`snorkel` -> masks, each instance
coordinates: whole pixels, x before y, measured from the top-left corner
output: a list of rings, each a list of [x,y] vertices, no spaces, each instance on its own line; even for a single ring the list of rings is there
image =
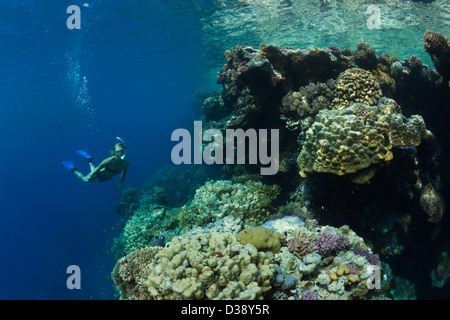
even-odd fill
[[[125,150],[126,149],[124,140],[119,137],[116,137],[117,141],[118,140],[122,142],[116,144],[115,147],[115,153],[117,153],[121,151],[124,153],[120,156],[118,154],[116,155],[120,157],[123,161],[126,155]]]

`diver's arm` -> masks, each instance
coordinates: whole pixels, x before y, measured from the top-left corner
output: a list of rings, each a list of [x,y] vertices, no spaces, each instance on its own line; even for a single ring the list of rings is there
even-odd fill
[[[120,183],[115,187],[120,188],[124,185],[123,184],[126,176],[126,174],[129,164],[129,162],[126,162],[124,166],[124,170],[123,168],[121,175],[121,179]]]

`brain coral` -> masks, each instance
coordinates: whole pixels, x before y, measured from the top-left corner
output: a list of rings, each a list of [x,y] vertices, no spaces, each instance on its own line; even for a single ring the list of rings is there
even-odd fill
[[[253,245],[242,245],[232,233],[207,232],[188,237],[176,237],[164,248],[155,249],[158,251],[148,253],[149,248],[141,249],[119,260],[113,271],[113,279],[121,291],[121,299],[167,299],[171,300],[186,299],[262,299],[271,288],[271,281],[275,272],[274,255],[271,253],[259,252]]]
[[[376,105],[382,94],[379,83],[374,75],[369,71],[359,68],[351,68],[340,74],[336,82],[336,86],[334,94],[334,99],[332,102],[331,107],[335,109],[341,109],[349,106],[354,102],[364,103],[371,106]]]
[[[393,159],[392,148],[398,146],[418,146],[424,138],[431,134],[426,128],[422,116],[414,115],[406,119],[399,111],[399,107],[393,99],[382,98],[376,106],[371,106],[359,103],[355,103],[345,109],[327,110],[321,110],[316,117],[314,122],[306,132],[306,139],[297,160],[301,175],[305,176],[307,172],[328,172],[340,175],[352,173],[368,167],[372,164]]]

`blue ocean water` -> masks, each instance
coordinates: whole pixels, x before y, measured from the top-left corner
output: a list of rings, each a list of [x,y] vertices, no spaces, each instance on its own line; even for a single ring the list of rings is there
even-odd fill
[[[97,164],[108,155],[119,137],[125,140],[131,164],[124,187],[140,187],[162,166],[171,164],[171,133],[177,128],[190,128],[194,120],[200,117],[200,106],[196,92],[217,89],[215,74],[224,65],[223,52],[239,44],[259,47],[260,43],[304,47],[337,45],[354,49],[359,42],[367,41],[378,50],[404,58],[415,54],[431,66],[431,59],[423,51],[423,31],[438,26],[438,30],[449,36],[448,3],[440,0],[433,6],[421,2],[385,1],[382,5],[390,9],[384,34],[363,28],[351,30],[348,26],[366,18],[348,9],[359,5],[347,0],[341,5],[319,1],[282,1],[276,4],[272,1],[190,1],[186,0],[132,1],[3,0],[0,12],[0,133],[2,144],[0,174],[2,181],[0,185],[0,251],[2,255],[0,266],[0,299],[113,299],[112,282],[109,276],[116,261],[108,251],[117,232],[120,218],[115,212],[116,203],[121,199],[123,190],[115,187],[117,176],[113,182],[83,184],[62,166],[62,160],[71,160],[81,172],[88,172],[88,163],[76,153],[77,148],[87,150]],[[79,266],[82,273],[82,290],[68,290],[66,268],[71,265]],[[68,30],[66,9],[71,5],[78,5],[81,10],[81,29]]]
[[[71,160],[81,172],[88,173],[88,163],[76,153],[76,149],[85,149],[92,155],[96,164],[110,154],[118,136],[125,140],[128,150],[127,159],[133,164],[128,172],[125,187],[141,185],[158,168],[170,162],[170,134],[176,128],[185,126],[195,115],[196,91],[206,83],[205,75],[201,75],[197,43],[199,24],[195,16],[184,14],[176,22],[164,16],[164,12],[171,12],[164,3],[97,1],[89,2],[89,7],[82,6],[84,2],[56,1],[5,1],[2,5],[0,28],[1,37],[0,116],[3,147],[1,195],[0,249],[2,253],[0,299],[100,299],[112,283],[105,278],[110,274],[114,261],[105,251],[109,249],[118,219],[114,206],[123,192],[114,186],[118,181],[99,184],[84,184],[63,167],[62,160]],[[83,277],[82,290],[68,290],[66,286],[66,268],[70,265],[79,265]],[[70,30],[66,27],[67,7],[73,3],[81,6],[81,30]]]

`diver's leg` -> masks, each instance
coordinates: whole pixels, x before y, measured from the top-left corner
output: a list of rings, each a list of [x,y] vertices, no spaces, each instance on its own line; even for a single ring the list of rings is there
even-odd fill
[[[82,173],[76,170],[74,170],[73,173],[84,182],[89,182],[88,176],[83,175]]]

